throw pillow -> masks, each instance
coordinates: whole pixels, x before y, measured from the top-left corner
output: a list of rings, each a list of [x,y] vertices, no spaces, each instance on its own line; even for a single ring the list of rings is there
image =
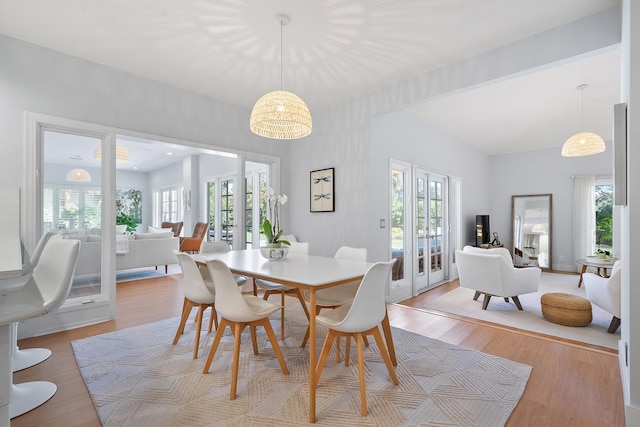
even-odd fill
[[[137,240],[152,239],[169,238],[173,237],[173,232],[169,231],[168,232],[150,233],[134,233],[136,241]]]
[[[165,232],[172,231],[172,228],[164,228],[148,226],[148,228],[147,232],[150,233],[161,233]]]

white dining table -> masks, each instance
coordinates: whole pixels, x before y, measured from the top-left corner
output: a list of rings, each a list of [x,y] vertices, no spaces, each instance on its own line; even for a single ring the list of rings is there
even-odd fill
[[[293,253],[289,253],[286,258],[276,261],[270,261],[262,257],[259,249],[249,249],[223,253],[193,254],[192,258],[201,263],[214,259],[222,260],[233,273],[250,277],[254,279],[265,279],[298,288],[309,292],[310,312],[309,367],[309,421],[314,424],[316,412],[316,335],[316,291],[362,279],[372,263]],[[383,330],[393,364],[397,365],[388,316],[383,322]]]

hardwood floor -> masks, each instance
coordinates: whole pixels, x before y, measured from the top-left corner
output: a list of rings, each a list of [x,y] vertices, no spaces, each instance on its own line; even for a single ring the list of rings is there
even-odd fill
[[[506,426],[602,426],[613,427],[624,426],[624,409],[617,355],[609,350],[515,331],[442,314],[430,313],[420,309],[426,302],[457,286],[456,281],[397,304],[388,305],[392,325],[437,339],[530,365],[533,369],[523,396],[509,420]],[[50,401],[30,412],[12,420],[12,427],[31,426],[100,426],[99,420],[76,364],[70,341],[180,315],[182,304],[181,275],[170,275],[157,278],[120,283],[117,287],[117,319],[100,324],[20,341],[20,348],[45,347],[53,351],[51,358],[41,364],[14,374],[14,383],[36,380],[52,381],[58,385],[58,392]]]

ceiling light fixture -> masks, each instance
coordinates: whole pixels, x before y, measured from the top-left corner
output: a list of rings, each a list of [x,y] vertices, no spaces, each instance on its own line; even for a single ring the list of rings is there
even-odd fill
[[[576,88],[581,90],[582,99],[581,114],[581,132],[570,137],[564,144],[562,148],[562,156],[567,157],[587,156],[600,153],[605,151],[605,144],[603,139],[597,134],[589,132],[584,132],[584,90],[589,86],[586,84],[582,84]]]
[[[282,90],[283,60],[283,27],[290,22],[289,16],[279,13],[276,18],[280,25],[280,90],[273,91],[264,95],[255,103],[250,116],[250,128],[253,133],[265,137],[275,139],[298,139],[309,135],[312,130],[312,120],[310,112],[304,101],[294,93]]]
[[[66,177],[67,182],[68,181],[75,182],[91,182],[91,177],[88,171],[84,170],[86,169],[76,168],[78,169],[73,169],[69,171]]]
[[[116,162],[121,163],[125,163],[130,161],[130,155],[127,149],[122,145],[116,143]],[[102,146],[100,143],[96,149],[94,153],[94,159],[99,160],[102,158]]]

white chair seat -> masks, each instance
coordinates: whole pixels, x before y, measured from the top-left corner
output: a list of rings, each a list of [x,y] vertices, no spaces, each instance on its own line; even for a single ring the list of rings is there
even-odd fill
[[[243,320],[235,320],[238,321],[252,321],[267,316],[269,316],[279,310],[281,307],[264,300],[264,299],[250,295],[243,295],[244,300],[254,314],[254,318],[250,319],[249,317],[243,317]],[[228,320],[234,320],[232,317]]]
[[[277,291],[286,291],[294,289],[293,287],[270,281],[262,279],[256,279],[256,284],[261,288],[264,290]]]
[[[351,303],[356,293],[360,282],[352,282],[354,283],[345,284],[334,288],[321,290],[316,292],[316,305],[324,307],[336,307]],[[305,300],[310,300],[310,294],[308,291],[304,291]]]

